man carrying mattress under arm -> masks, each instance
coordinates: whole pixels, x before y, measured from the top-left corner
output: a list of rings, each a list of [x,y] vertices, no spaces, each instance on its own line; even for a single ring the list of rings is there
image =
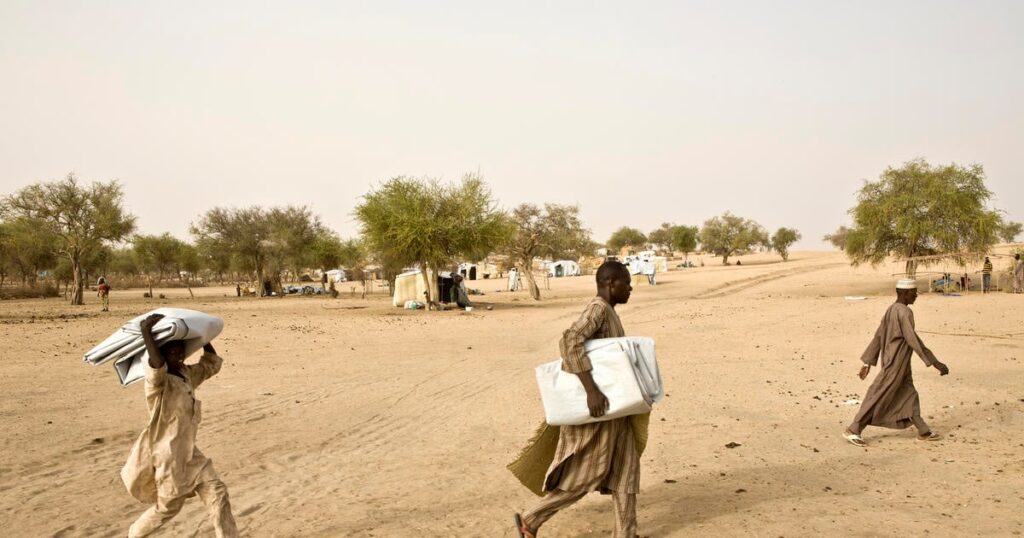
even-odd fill
[[[195,399],[194,390],[203,382],[219,372],[223,361],[216,353],[211,344],[205,344],[202,358],[197,364],[185,365],[185,346],[183,340],[172,340],[158,347],[153,335],[153,326],[164,316],[155,313],[142,320],[140,326],[148,355],[145,379],[145,395],[150,417],[149,425],[139,436],[121,473],[122,479],[132,495],[142,502],[150,502],[155,504],[143,513],[129,529],[129,537],[147,537],[182,510],[186,497],[198,495],[207,507],[217,538],[238,536],[225,485],[219,478],[211,462],[195,445],[197,429],[201,419],[201,402]]]
[[[613,494],[616,538],[634,538],[636,534],[636,496],[639,488],[640,456],[646,444],[649,413],[580,425],[557,427],[543,424],[529,445],[509,468],[534,493],[545,496],[534,507],[521,514],[514,514],[520,538],[534,538],[539,528],[560,510],[573,504],[592,491]],[[589,339],[624,337],[625,333],[614,307],[627,302],[631,292],[631,276],[627,268],[619,262],[605,262],[597,271],[598,294],[586,307],[580,318],[564,333],[560,343],[564,371],[578,375],[587,393],[587,403],[592,417],[601,417],[608,409],[608,400],[592,380],[590,360],[584,351],[584,343]]]

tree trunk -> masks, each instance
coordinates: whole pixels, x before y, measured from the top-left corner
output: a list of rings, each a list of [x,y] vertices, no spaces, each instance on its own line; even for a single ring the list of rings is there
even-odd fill
[[[185,284],[190,294],[191,299],[195,299],[195,297],[192,289],[190,283],[190,278],[185,278],[180,276],[181,272],[179,270],[179,277],[181,281]]]
[[[425,292],[426,310],[430,310],[433,300],[431,296],[431,289],[429,276],[429,266],[425,263],[421,263],[421,275],[425,284]]]
[[[728,265],[728,259],[729,255],[727,252],[725,255],[724,253],[722,257],[723,261],[722,264],[724,265]]]
[[[79,256],[72,254],[71,259],[72,271],[74,283],[74,288],[71,300],[71,305],[84,305],[84,282],[81,264]]]
[[[540,290],[536,282],[532,269],[532,260],[525,260],[524,263],[523,273],[526,278],[531,297],[537,301],[541,300]]]
[[[149,295],[150,299],[154,299],[152,277],[150,274],[147,278],[147,280],[149,291]]]
[[[907,260],[905,266],[905,270],[907,278],[916,278],[916,274],[917,262],[916,260]]]

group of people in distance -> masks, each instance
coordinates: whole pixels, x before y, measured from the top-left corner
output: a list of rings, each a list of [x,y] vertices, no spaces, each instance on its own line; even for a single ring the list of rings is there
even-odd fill
[[[217,537],[230,537],[238,535],[225,484],[221,482],[210,461],[195,445],[197,429],[201,420],[201,406],[194,389],[220,371],[222,360],[208,343],[198,364],[185,364],[185,347],[180,340],[157,346],[151,329],[162,316],[155,314],[143,319],[141,328],[149,358],[146,365],[145,396],[151,420],[138,438],[120,475],[133,496],[151,505],[129,529],[129,537],[146,537],[179,512],[187,497],[198,495],[206,505]],[[520,538],[535,538],[542,525],[560,511],[595,490],[613,496],[615,538],[637,537],[637,497],[640,479],[640,458],[647,443],[649,413],[573,426],[558,427],[542,424],[521,455],[508,466],[514,475],[541,499],[526,511],[514,514],[515,529]],[[843,435],[854,446],[867,446],[861,435],[866,425],[902,429],[915,425],[919,440],[932,441],[941,438],[921,418],[920,404],[911,373],[911,356],[915,353],[943,376],[950,372],[918,337],[911,307],[917,297],[917,282],[909,278],[897,282],[897,300],[888,308],[861,359],[860,378],[865,379],[874,365],[882,368],[863,400],[861,408]],[[564,371],[577,375],[586,392],[589,413],[596,419],[604,415],[610,403],[591,377],[592,366],[583,346],[588,339],[626,336],[615,307],[628,302],[632,291],[630,271],[623,264],[611,260],[601,265],[596,274],[597,295],[587,303],[581,316],[561,335],[560,348]]]

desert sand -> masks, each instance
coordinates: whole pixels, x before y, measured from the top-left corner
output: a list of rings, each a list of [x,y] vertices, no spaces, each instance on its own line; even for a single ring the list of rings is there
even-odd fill
[[[198,443],[226,482],[243,536],[513,537],[512,514],[536,499],[507,472],[504,465],[518,452],[543,417],[532,368],[557,356],[557,339],[593,293],[592,276],[552,280],[543,302],[533,302],[525,292],[499,292],[501,281],[469,282],[487,294],[472,299],[495,308],[431,313],[393,309],[385,296],[328,298],[235,298],[233,288],[200,288],[192,301],[185,290],[161,290],[166,300],[142,299],[142,290],[115,290],[109,313],[101,313],[95,297],[84,307],[71,307],[59,299],[0,302],[0,381],[0,524],[4,536],[121,537],[144,507],[127,494],[117,474],[147,417],[140,383],[122,389],[109,365],[94,368],[82,362],[82,354],[129,318],[161,305],[200,309],[225,318],[226,328],[215,344],[226,362],[222,372],[197,391],[205,410]],[[769,255],[741,257],[744,265],[725,267],[709,256],[704,267],[660,274],[658,287],[635,283],[632,301],[619,309],[627,334],[656,337],[668,397],[655,408],[644,466],[638,516],[641,533],[653,536],[1015,536],[1024,531],[1024,296],[1002,293],[953,297],[923,293],[914,308],[921,337],[952,370],[946,378],[916,362],[913,369],[925,416],[944,441],[919,443],[911,431],[866,429],[867,450],[850,446],[840,435],[870,382],[858,380],[859,357],[891,299],[896,264],[851,269],[841,253],[796,252],[786,264]],[[594,494],[552,520],[540,533],[544,538],[609,536],[612,528],[611,499]],[[213,536],[200,501],[193,498],[160,536]]]

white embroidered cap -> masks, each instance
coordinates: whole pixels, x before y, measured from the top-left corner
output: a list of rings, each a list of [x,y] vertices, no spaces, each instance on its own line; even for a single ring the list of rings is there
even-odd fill
[[[917,283],[915,279],[900,279],[896,285],[896,289],[917,289]]]

